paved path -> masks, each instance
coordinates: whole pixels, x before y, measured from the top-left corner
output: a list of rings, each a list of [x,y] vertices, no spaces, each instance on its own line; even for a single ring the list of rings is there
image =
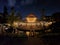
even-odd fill
[[[47,45],[45,41],[41,38],[38,38],[30,37],[27,39],[23,39],[25,38],[20,39],[22,38],[16,39],[18,38],[13,39],[5,38],[0,41],[0,45]]]
[[[27,40],[22,44],[25,45],[47,45],[45,41],[41,38],[39,38],[29,37],[28,40]]]
[[[56,35],[52,36],[54,35],[50,36],[49,34],[49,36],[41,37],[40,38],[34,37],[22,38],[18,37],[20,38],[15,37],[17,38],[13,37],[15,38],[9,37],[0,36],[0,45],[60,45],[60,35],[58,36],[59,35],[55,36]]]

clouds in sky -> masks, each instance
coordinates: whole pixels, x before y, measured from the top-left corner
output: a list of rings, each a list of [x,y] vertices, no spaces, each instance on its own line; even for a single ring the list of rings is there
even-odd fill
[[[8,5],[11,6],[15,6],[16,0],[8,0]]]
[[[20,4],[21,2],[21,5],[26,5],[34,3],[33,2],[33,0],[21,0]]]
[[[16,3],[18,3],[20,5],[25,6],[23,5],[28,5],[33,3],[33,0],[12,0],[8,0],[8,5],[11,6],[15,6]],[[19,1],[17,2],[15,1]]]

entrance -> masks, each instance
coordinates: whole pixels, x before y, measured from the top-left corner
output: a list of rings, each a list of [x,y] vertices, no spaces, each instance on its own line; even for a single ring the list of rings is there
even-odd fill
[[[26,34],[28,37],[34,37],[35,35],[35,31],[33,30],[29,30],[31,31],[27,31]]]

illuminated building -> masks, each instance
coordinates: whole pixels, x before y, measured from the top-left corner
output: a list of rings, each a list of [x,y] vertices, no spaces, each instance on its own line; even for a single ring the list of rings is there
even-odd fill
[[[50,24],[51,25],[53,22],[49,20],[52,18],[50,16],[45,16],[45,12],[44,9],[41,11],[42,15],[41,16],[42,19],[40,20],[40,19],[38,19],[38,17],[35,14],[31,13],[24,18],[24,20],[21,20],[21,18],[19,17],[20,15],[19,13],[17,15],[16,18],[18,17],[17,21],[15,21],[16,19],[15,19],[15,10],[14,10],[14,7],[11,8],[11,12],[10,15],[9,15],[10,19],[7,21],[9,24],[8,25],[12,25],[13,24],[14,27],[16,28],[22,29],[20,31],[16,30],[16,33],[20,32],[20,31],[23,31],[24,32],[24,30],[28,37],[31,34],[31,35],[34,35],[36,33],[38,34],[38,33],[40,30],[44,30],[44,28],[48,28]],[[5,12],[6,13],[6,11]],[[1,14],[0,14],[1,15]],[[1,16],[2,17],[2,16]],[[11,24],[10,24],[11,23]],[[50,30],[49,30],[50,31]]]
[[[26,34],[29,35],[33,35],[38,32],[35,31],[39,31],[42,30],[46,27],[47,29],[49,26],[50,25],[54,22],[49,21],[45,21],[41,20],[43,21],[38,21],[38,16],[37,18],[34,14],[30,14],[26,16],[24,21],[16,22],[14,22],[14,25],[20,28],[21,29],[23,29],[20,31],[26,31]]]

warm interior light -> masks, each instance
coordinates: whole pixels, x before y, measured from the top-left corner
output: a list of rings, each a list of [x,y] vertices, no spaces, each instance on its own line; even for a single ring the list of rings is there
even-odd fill
[[[30,32],[26,32],[26,35],[29,36]]]
[[[34,14],[29,14],[26,18],[27,22],[36,22],[37,18]]]
[[[26,20],[27,18],[27,22],[36,22],[36,19],[38,18],[32,17],[27,17]]]
[[[18,27],[18,22],[14,22],[13,25],[14,27]]]

